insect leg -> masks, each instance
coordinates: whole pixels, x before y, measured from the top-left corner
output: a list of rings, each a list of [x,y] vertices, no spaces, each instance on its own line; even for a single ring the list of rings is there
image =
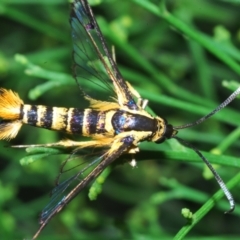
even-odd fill
[[[41,147],[55,147],[72,148],[76,148],[95,147],[101,147],[108,146],[112,141],[112,139],[110,138],[103,138],[94,140],[86,141],[75,141],[68,139],[62,140],[58,142],[54,143],[40,144],[20,145],[14,145],[10,147],[14,148],[22,148]]]
[[[139,108],[144,109],[145,109],[148,104],[148,100],[147,99],[143,99],[140,95],[137,90],[133,88],[129,82],[126,82],[131,93],[131,94],[137,98],[137,104]]]

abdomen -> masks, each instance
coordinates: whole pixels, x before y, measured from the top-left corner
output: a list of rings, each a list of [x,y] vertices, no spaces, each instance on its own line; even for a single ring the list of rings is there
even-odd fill
[[[106,127],[106,112],[89,109],[66,108],[60,107],[50,107],[39,105],[38,106],[34,105],[23,105],[21,110],[22,122],[26,124],[38,127],[65,132],[71,134],[76,134],[85,136],[89,136],[97,134],[103,134],[107,132]]]

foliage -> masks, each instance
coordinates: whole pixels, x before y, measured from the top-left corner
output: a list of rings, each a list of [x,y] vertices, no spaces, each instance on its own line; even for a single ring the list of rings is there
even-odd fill
[[[102,30],[110,46],[114,44],[118,65],[123,75],[149,102],[150,111],[168,120],[172,125],[177,126],[197,119],[208,113],[224,100],[236,87],[240,70],[239,59],[240,53],[238,49],[240,39],[239,28],[239,1],[177,0],[162,1],[154,0],[133,0],[129,1],[101,0],[95,1],[93,9]],[[239,236],[239,227],[240,207],[238,203],[232,215],[223,215],[229,206],[223,195],[199,158],[191,149],[187,149],[174,140],[158,145],[147,143],[141,143],[141,152],[136,156],[138,167],[133,169],[119,160],[105,180],[96,201],[90,201],[88,197],[89,188],[84,190],[63,212],[55,217],[44,230],[39,239],[118,239],[181,239],[188,234],[185,239],[210,237],[217,239]],[[82,97],[71,75],[71,52],[72,46],[68,18],[70,9],[66,0],[33,1],[23,0],[2,1],[0,2],[1,24],[0,55],[0,76],[1,86],[18,92],[27,103],[70,107],[87,107],[81,102]],[[31,237],[37,228],[38,215],[46,204],[62,161],[68,155],[50,151],[37,155],[30,155],[30,160],[26,158],[26,153],[21,149],[5,147],[9,143],[1,142],[1,167],[0,172],[1,210],[0,233],[1,239],[21,239]],[[237,204],[240,198],[238,184],[240,177],[238,173],[239,163],[239,116],[238,99],[233,104],[220,112],[216,116],[197,127],[180,131],[179,136],[192,143],[211,161],[224,180],[228,182]],[[62,134],[25,126],[11,145],[55,142],[66,136]],[[181,214],[183,208],[190,209],[192,219],[184,219]],[[27,165],[20,165],[21,158],[23,163],[34,162]],[[123,156],[126,161],[129,156]],[[83,83],[86,88],[88,83]]]

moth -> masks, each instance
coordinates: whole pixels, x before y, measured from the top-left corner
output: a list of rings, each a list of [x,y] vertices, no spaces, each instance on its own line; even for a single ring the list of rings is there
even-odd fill
[[[199,151],[177,136],[179,130],[200,124],[226,106],[240,93],[240,88],[231,94],[226,100],[207,115],[194,122],[179,126],[170,125],[164,118],[150,115],[145,109],[148,103],[122,76],[102,34],[91,8],[86,0],[74,0],[71,6],[71,13],[70,20],[73,44],[74,77],[84,97],[89,103],[89,107],[85,109],[31,105],[25,104],[18,94],[11,90],[0,88],[0,133],[0,140],[9,140],[15,138],[24,123],[32,126],[65,132],[65,133],[90,137],[88,141],[63,140],[59,142],[42,145],[32,145],[23,147],[45,146],[50,147],[60,147],[72,149],[72,155],[78,155],[82,150],[101,149],[97,154],[92,154],[90,162],[74,175],[57,185],[53,191],[50,202],[43,210],[40,217],[40,227],[32,239],[36,239],[48,222],[79,194],[81,190],[100,175],[106,167],[115,161],[123,154],[129,154],[132,158],[131,165],[135,167],[136,163],[134,156],[139,150],[139,144],[144,141],[148,141],[159,144],[169,139],[174,138],[184,145],[191,147],[205,163],[213,174],[229,202],[230,208],[227,212],[233,211],[235,206],[234,199],[221,178],[209,162]],[[103,88],[109,89],[116,94],[110,101],[102,101],[94,98],[81,87],[82,81],[89,81]],[[64,162],[63,167],[71,160],[71,156]],[[82,158],[89,157],[89,153]]]

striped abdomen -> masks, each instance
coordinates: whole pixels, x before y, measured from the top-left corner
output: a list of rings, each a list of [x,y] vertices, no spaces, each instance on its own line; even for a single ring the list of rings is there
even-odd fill
[[[111,119],[115,111],[108,111],[106,112],[89,109],[82,110],[75,108],[70,108],[50,107],[39,105],[22,105],[20,119],[23,123],[38,127],[66,132],[72,134],[79,134],[85,136],[89,136],[95,134],[113,133],[112,125],[109,123],[108,119]]]
[[[101,111],[97,109],[86,109],[68,108],[50,107],[39,105],[28,105],[23,103],[18,94],[10,90],[0,88],[0,139],[11,139],[15,137],[23,124],[26,124],[47,129],[61,131],[71,134],[77,134],[85,136],[98,135],[102,135],[110,137],[125,132],[139,132],[145,136],[140,139],[152,139],[155,141],[162,137],[165,133],[166,129],[166,123],[163,119],[157,118],[135,111],[120,110],[116,104],[110,108]],[[99,108],[99,105],[95,106]]]

